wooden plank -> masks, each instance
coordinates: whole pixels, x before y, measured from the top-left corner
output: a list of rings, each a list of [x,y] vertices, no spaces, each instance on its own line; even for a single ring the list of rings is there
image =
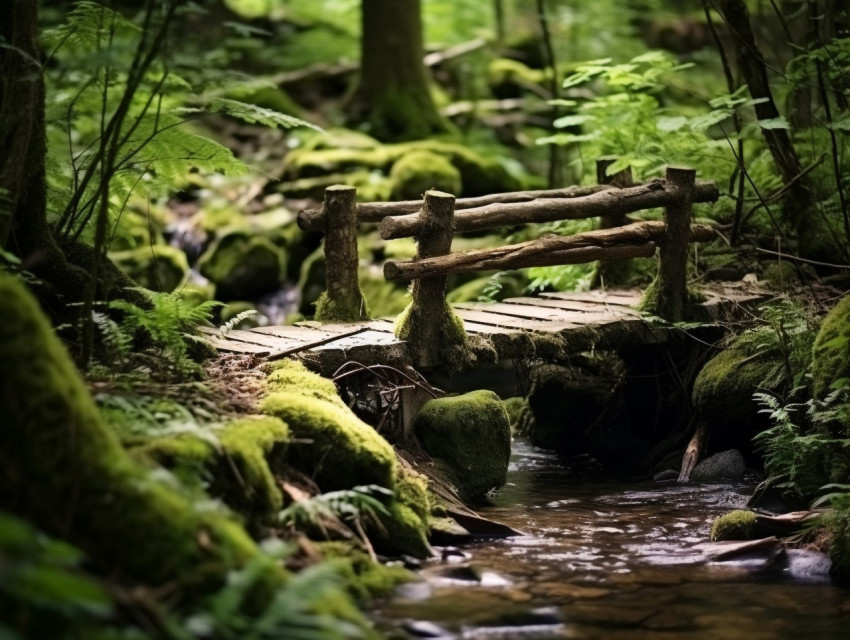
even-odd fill
[[[403,343],[390,333],[366,329],[360,333],[346,337],[342,337],[329,343],[311,348],[310,351],[317,351],[337,349],[338,350],[347,350],[355,347],[370,346],[376,347]]]
[[[275,350],[265,347],[248,343],[227,340],[212,334],[205,333],[204,338],[216,349],[220,351],[231,353],[250,354],[262,357],[267,356],[275,352]]]
[[[480,311],[502,315],[545,321],[575,324],[589,324],[594,322],[594,318],[601,312],[606,313],[604,309],[596,309],[594,313],[567,311],[554,308],[539,307],[535,305],[527,305],[511,303],[468,303],[456,305],[455,308]],[[629,318],[628,314],[622,315]]]
[[[505,335],[510,336],[517,335],[522,332],[515,329],[483,324],[469,320],[464,319],[464,327],[467,332],[473,334],[477,334],[486,336],[499,335]]]
[[[263,346],[275,350],[285,350],[297,345],[303,344],[302,340],[295,340],[282,336],[278,336],[245,330],[231,330],[221,337],[227,340],[246,343]]]
[[[642,294],[627,292],[606,292],[593,291],[589,292],[544,292],[540,293],[540,297],[547,299],[552,299],[579,302],[583,302],[617,306],[634,306],[640,302]]]
[[[583,326],[577,323],[573,324],[567,323],[558,323],[546,321],[532,320],[473,310],[458,309],[456,314],[465,321],[470,321],[485,325],[529,331],[535,331],[552,332],[568,328],[571,326]]]
[[[508,298],[502,301],[504,304],[512,304],[529,305],[543,307],[588,314],[598,313],[601,309],[605,309],[605,305],[601,305],[596,303],[590,304],[586,302],[557,299],[548,299],[533,297],[519,297],[517,298]],[[638,316],[641,314],[637,310],[620,305],[616,305],[616,312],[621,313],[625,316]]]

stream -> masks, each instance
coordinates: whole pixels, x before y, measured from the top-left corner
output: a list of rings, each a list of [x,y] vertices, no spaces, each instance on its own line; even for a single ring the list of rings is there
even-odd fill
[[[389,638],[421,637],[503,639],[580,638],[584,639],[711,638],[759,640],[781,638],[850,639],[850,591],[830,584],[827,558],[813,551],[773,549],[722,562],[710,562],[697,545],[707,542],[711,521],[718,515],[744,506],[753,488],[752,482],[738,485],[686,485],[646,482],[636,484],[579,482],[555,455],[515,441],[507,484],[480,514],[524,532],[520,537],[474,542],[458,550],[444,549],[441,559],[424,564],[420,581],[404,586],[376,612],[376,625]]]

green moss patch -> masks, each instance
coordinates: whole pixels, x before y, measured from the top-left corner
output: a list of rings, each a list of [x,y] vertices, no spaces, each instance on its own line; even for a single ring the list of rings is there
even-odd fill
[[[399,200],[414,200],[422,198],[425,191],[435,189],[452,194],[458,194],[462,192],[462,185],[460,173],[445,157],[429,151],[412,151],[397,161],[393,166],[389,175],[392,185],[391,198]]]
[[[826,396],[835,382],[841,379],[850,378],[850,295],[845,295],[836,305],[825,318],[817,335],[813,348],[812,373],[813,390],[817,398],[822,398]]]
[[[151,584],[193,585],[223,579],[228,571],[259,555],[256,547],[240,526],[219,512],[197,510],[193,503],[173,488],[156,481],[124,451],[113,432],[105,426],[74,367],[36,303],[18,280],[0,275],[0,404],[7,413],[0,429],[0,458],[5,480],[0,485],[0,507],[29,519],[46,532],[63,537],[89,554],[95,564]]]
[[[218,300],[250,299],[277,288],[286,272],[282,250],[267,238],[240,231],[233,231],[221,237],[199,258],[198,265],[200,273],[216,284],[216,296]]]
[[[414,431],[426,452],[440,464],[455,483],[461,498],[467,501],[479,500],[490,490],[504,486],[511,448],[509,419],[502,402],[494,392],[481,390],[458,396],[435,399],[426,403],[414,422]]]
[[[189,267],[186,255],[180,249],[166,245],[154,245],[123,251],[110,253],[110,259],[127,275],[143,287],[154,291],[171,292],[178,288],[188,275]]]
[[[746,540],[751,538],[756,521],[756,514],[750,511],[744,510],[736,510],[718,517],[713,522],[710,533],[710,539],[713,541],[736,540]]]

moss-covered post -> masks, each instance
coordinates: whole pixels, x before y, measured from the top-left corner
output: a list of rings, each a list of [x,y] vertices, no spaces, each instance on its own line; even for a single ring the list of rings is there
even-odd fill
[[[465,346],[466,337],[462,322],[454,313],[446,300],[447,276],[436,276],[416,279],[412,287],[412,302],[399,317],[396,322],[396,335],[399,339],[406,340],[414,365],[420,367],[430,367],[441,363],[451,365],[452,354],[453,348]],[[434,190],[425,192],[422,209],[420,213],[422,230],[418,238],[417,259],[446,255],[450,252],[453,234],[453,224],[455,196]]]
[[[357,231],[358,227],[356,201],[356,188],[345,185],[333,185],[325,190],[323,207],[326,223],[326,231],[324,247],[326,270],[326,289],[317,301],[315,319],[327,322],[354,322],[369,318],[358,280],[358,269],[359,263],[357,243]]]
[[[663,239],[659,241],[659,251],[658,272],[656,278],[646,291],[641,305],[644,310],[659,316],[670,322],[679,322],[684,318],[688,297],[686,274],[690,227],[693,209],[696,169],[684,167],[668,167],[666,174],[667,187],[674,190],[678,196],[676,203],[666,206],[664,213],[666,231]]]
[[[594,275],[592,286],[595,287],[625,284],[628,280],[632,262],[629,258],[620,260],[600,261]],[[617,161],[617,156],[606,156],[596,160],[597,183],[601,185],[609,185],[619,188],[626,188],[634,185],[631,167],[627,167],[611,175],[607,174],[607,168]],[[629,221],[625,214],[600,215],[600,229],[607,229],[627,225]]]

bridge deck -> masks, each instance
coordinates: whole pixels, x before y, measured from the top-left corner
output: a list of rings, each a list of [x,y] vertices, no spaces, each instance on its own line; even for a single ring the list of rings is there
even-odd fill
[[[453,305],[469,334],[484,337],[495,348],[500,359],[532,355],[541,339],[551,348],[561,345],[573,352],[593,347],[610,348],[626,344],[652,344],[666,341],[675,328],[662,322],[644,317],[634,309],[643,294],[639,291],[609,290],[574,293],[542,293],[537,297],[510,298],[498,303],[466,303]],[[324,324],[316,322],[302,322],[297,325],[260,327],[248,330],[232,330],[223,335],[216,329],[204,329],[206,336],[220,352],[250,354],[270,359],[297,356],[309,360],[314,367],[328,374],[347,361],[356,361],[365,365],[384,364],[397,366],[409,362],[404,343],[394,338],[392,319],[385,318],[350,324]],[[729,285],[704,291],[707,300],[698,306],[698,319],[707,325],[740,317],[742,310],[767,298],[766,294],[745,287]]]

